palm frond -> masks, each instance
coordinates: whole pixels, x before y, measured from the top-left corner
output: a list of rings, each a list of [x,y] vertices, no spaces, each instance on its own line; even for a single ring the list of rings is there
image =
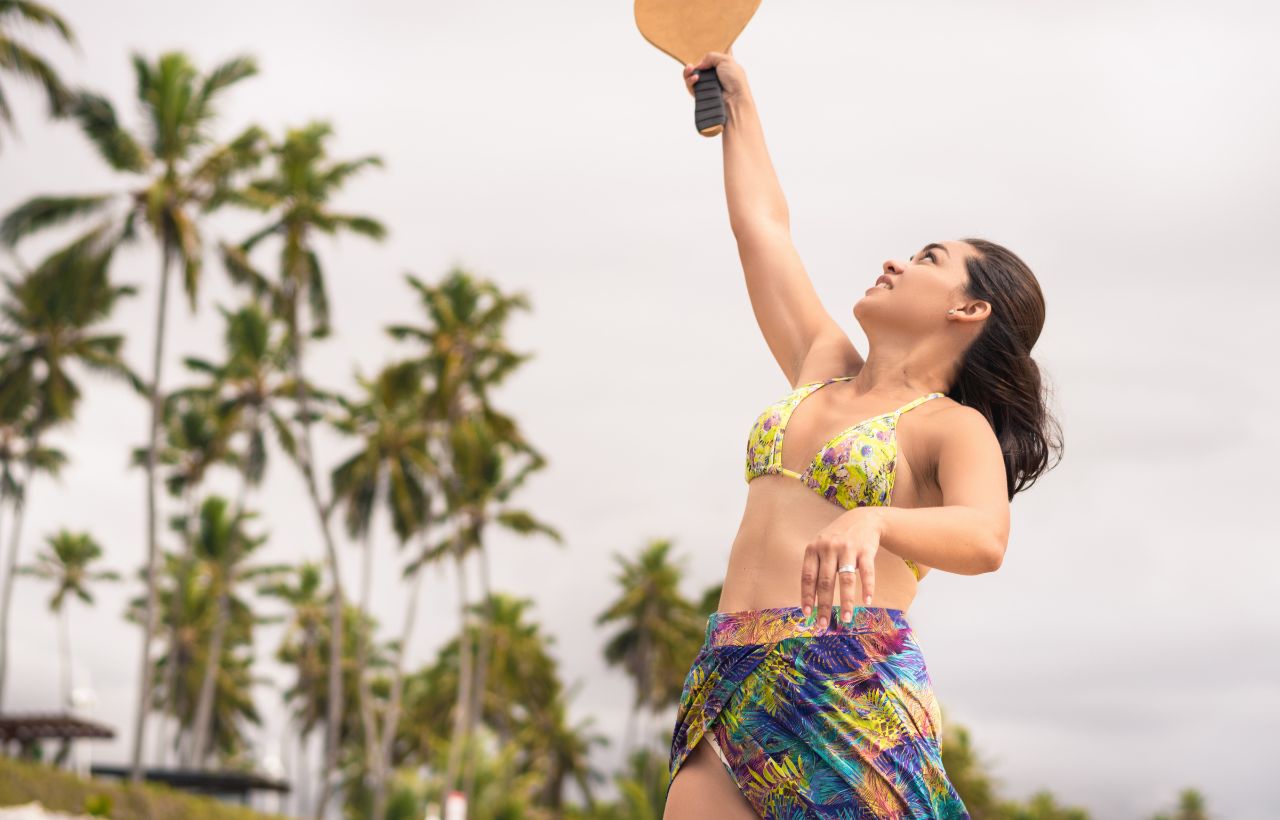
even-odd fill
[[[30,199],[13,209],[0,224],[0,241],[11,247],[25,237],[76,218],[101,212],[107,207],[114,197],[111,193],[97,195],[74,197],[38,196]]]
[[[64,115],[68,110],[74,98],[73,92],[65,85],[56,72],[43,58],[11,39],[0,37],[0,67],[18,75],[37,82],[43,89],[48,105],[49,115],[57,117]]]
[[[79,123],[83,131],[111,167],[117,171],[139,173],[145,170],[151,159],[144,147],[138,144],[123,126],[119,123],[113,106],[104,96],[82,89],[76,93],[68,111]]]

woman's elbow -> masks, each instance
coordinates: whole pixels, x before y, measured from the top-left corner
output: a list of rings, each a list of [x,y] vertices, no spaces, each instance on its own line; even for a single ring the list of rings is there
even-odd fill
[[[986,558],[986,572],[994,572],[1000,569],[1007,547],[1007,539],[1003,537],[994,537],[984,551]]]

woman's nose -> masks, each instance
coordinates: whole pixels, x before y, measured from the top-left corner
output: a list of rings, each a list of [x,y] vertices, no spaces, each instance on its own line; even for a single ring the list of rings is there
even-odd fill
[[[904,269],[903,265],[895,260],[890,260],[884,261],[883,270],[886,273],[900,274]]]

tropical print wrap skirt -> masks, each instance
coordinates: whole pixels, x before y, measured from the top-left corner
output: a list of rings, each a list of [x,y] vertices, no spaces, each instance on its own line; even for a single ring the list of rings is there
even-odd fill
[[[946,775],[941,761],[941,715],[923,655],[902,609],[855,606],[850,624],[841,621],[839,605],[834,605],[826,628],[817,629],[815,612],[807,618],[799,606],[713,613],[708,619],[705,639],[684,681],[668,763],[672,781],[697,742],[706,737],[748,801],[764,819],[837,818],[969,818],[969,814]]]

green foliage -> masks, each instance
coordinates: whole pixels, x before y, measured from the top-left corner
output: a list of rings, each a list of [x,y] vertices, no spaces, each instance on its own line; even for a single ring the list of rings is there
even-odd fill
[[[84,778],[37,763],[24,762],[0,757],[0,805],[13,805],[37,801],[50,810],[75,813],[88,812],[96,816],[109,816],[115,820],[265,820],[279,815],[267,815],[212,799],[190,795],[155,784],[133,784],[104,779]]]
[[[1199,791],[1193,788],[1185,788],[1179,795],[1177,807],[1172,814],[1161,813],[1154,816],[1151,820],[1209,820],[1210,816],[1207,810],[1205,800]]]
[[[598,625],[616,624],[621,627],[606,644],[605,657],[609,664],[622,666],[635,683],[633,707],[657,710],[677,704],[688,667],[705,635],[706,617],[679,590],[682,568],[670,558],[672,543],[665,539],[656,539],[647,544],[634,561],[621,554],[614,555],[621,568],[615,579],[620,591],[619,597],[595,620]]]
[[[102,817],[110,817],[112,804],[109,796],[104,794],[93,794],[85,797],[85,813],[95,816]]]

